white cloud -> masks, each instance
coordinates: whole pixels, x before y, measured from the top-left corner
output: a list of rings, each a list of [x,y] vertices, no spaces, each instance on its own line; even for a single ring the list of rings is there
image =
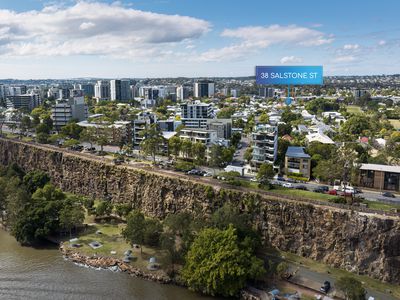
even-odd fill
[[[117,2],[110,4],[92,1],[78,1],[71,6],[48,6],[39,11],[16,12],[7,10],[0,10],[0,55],[17,56],[43,56],[76,55],[84,54],[88,55],[121,56],[129,57],[142,56],[146,57],[153,52],[162,54],[166,46],[185,41],[198,38],[210,30],[211,24],[204,20],[185,16],[161,14],[137,10],[125,7]]]
[[[293,56],[284,56],[286,57],[282,57],[280,61],[282,64],[293,63],[299,63],[303,62],[302,58]]]
[[[95,27],[95,23],[91,22],[83,22],[79,27],[79,29],[84,30],[85,30]]]
[[[333,41],[333,37],[317,30],[304,27],[300,27],[295,25],[283,26],[277,25],[265,26],[250,26],[233,29],[225,29],[221,34],[222,37],[226,37],[238,39],[240,42],[229,46],[217,49],[212,49],[205,52],[200,56],[200,60],[211,61],[215,61],[235,59],[245,57],[247,54],[257,52],[261,49],[264,49],[275,44],[291,44],[299,46],[318,46],[331,43]]]
[[[343,49],[346,50],[355,50],[359,49],[360,45],[359,47],[359,44],[347,44],[343,46]]]
[[[378,43],[378,45],[382,46],[385,45],[386,45],[386,41],[384,40],[380,40]]]
[[[345,63],[352,62],[356,60],[356,57],[351,55],[345,55],[341,56],[337,56],[334,60],[334,62],[341,63]]]

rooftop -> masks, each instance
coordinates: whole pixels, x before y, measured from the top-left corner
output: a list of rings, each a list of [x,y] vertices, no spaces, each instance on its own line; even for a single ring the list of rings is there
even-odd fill
[[[400,173],[400,166],[383,165],[379,164],[362,164],[360,168],[360,170],[368,170],[379,171],[396,173]]]
[[[299,147],[289,146],[286,153],[286,156],[290,157],[299,158],[310,158],[310,155],[305,153],[304,151],[304,147]]]

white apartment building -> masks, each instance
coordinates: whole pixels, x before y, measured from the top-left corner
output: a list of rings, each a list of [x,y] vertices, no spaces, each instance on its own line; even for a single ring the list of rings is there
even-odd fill
[[[100,80],[95,84],[95,98],[97,98],[99,100],[109,100],[110,98],[110,81]]]
[[[270,164],[274,164],[277,156],[278,140],[278,131],[276,126],[266,125],[256,125],[252,134],[252,141],[253,155],[251,163],[253,169],[258,169],[261,164],[265,163]]]

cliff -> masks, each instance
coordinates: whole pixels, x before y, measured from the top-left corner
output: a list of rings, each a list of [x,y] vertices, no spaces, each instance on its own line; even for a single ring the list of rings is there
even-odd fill
[[[281,250],[290,252],[354,272],[367,275],[381,280],[400,284],[400,217],[348,210],[341,208],[278,198],[260,194],[227,189],[212,183],[197,182],[171,174],[167,174],[132,166],[115,166],[99,158],[81,155],[56,148],[0,139],[0,164],[6,165],[15,162],[27,171],[37,169],[47,172],[51,177],[54,183],[65,191],[97,198],[109,199],[114,202],[130,203],[148,215],[163,218],[169,213],[181,211],[190,211],[200,214],[208,214],[228,200],[244,210],[251,213],[254,219],[254,224],[261,230],[263,239]]]

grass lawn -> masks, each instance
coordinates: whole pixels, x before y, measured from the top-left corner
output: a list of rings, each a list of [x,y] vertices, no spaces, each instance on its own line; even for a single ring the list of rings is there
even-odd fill
[[[400,204],[394,204],[384,203],[376,201],[363,200],[362,202],[368,204],[368,207],[372,209],[387,211],[389,211],[394,208],[400,209]]]
[[[394,119],[389,119],[390,122],[396,130],[400,130],[400,120]]]
[[[309,191],[293,189],[281,187],[278,186],[273,189],[269,191],[272,193],[276,193],[278,195],[283,195],[296,196],[309,199],[316,200],[327,201],[332,199],[332,200],[337,198],[337,196],[333,195],[318,193],[313,192]]]
[[[395,285],[387,284],[364,275],[359,275],[340,269],[330,267],[326,265],[307,258],[301,257],[291,253],[285,252],[281,252],[281,255],[283,255],[287,261],[304,266],[316,272],[323,273],[329,273],[333,278],[337,279],[343,276],[350,276],[362,282],[363,282],[364,286],[373,290],[378,291],[384,293],[388,290],[392,290],[392,295],[400,298],[400,285]]]
[[[147,269],[148,262],[150,257],[156,257],[158,263],[164,268],[168,266],[168,256],[166,252],[162,250],[143,246],[141,252],[140,248],[136,248],[132,249],[122,236],[121,231],[125,224],[112,225],[108,224],[91,223],[85,231],[78,235],[78,241],[74,243],[82,244],[82,247],[73,249],[78,252],[90,256],[95,254],[99,256],[112,257],[123,259],[124,257],[124,252],[129,249],[133,251],[132,255],[137,259],[133,259],[130,264],[144,271],[149,272]],[[97,249],[92,249],[88,244],[94,241],[100,242],[103,246]],[[165,272],[161,269],[160,270],[151,272],[162,274]],[[111,255],[111,251],[116,251],[115,255]],[[101,234],[96,234],[97,230],[101,232]],[[64,244],[69,245],[69,241]],[[89,216],[87,220],[91,219]]]
[[[355,105],[348,105],[347,108],[347,112],[355,114],[361,114],[362,112],[361,108],[359,106]]]

